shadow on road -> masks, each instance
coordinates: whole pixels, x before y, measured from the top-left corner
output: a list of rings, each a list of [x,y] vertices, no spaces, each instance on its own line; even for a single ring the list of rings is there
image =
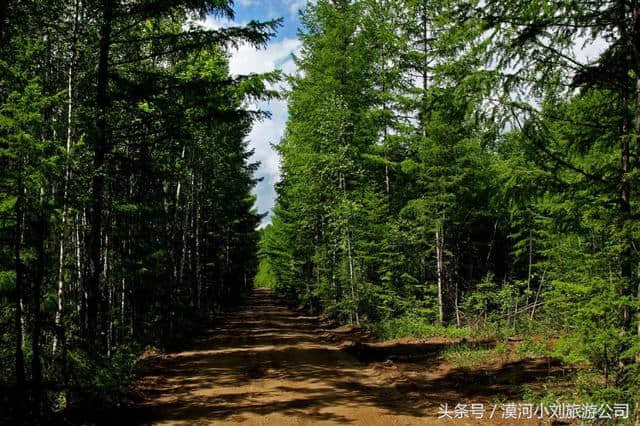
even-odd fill
[[[328,330],[322,328],[317,318],[303,315],[290,310],[283,301],[268,291],[256,290],[242,310],[228,315],[219,327],[210,330],[207,337],[195,343],[192,350],[171,354],[158,360],[148,375],[139,381],[138,386],[146,400],[133,409],[129,418],[132,424],[173,423],[241,422],[247,419],[275,415],[301,418],[311,421],[330,421],[336,423],[366,422],[366,417],[401,416],[409,423],[435,417],[440,404],[470,401],[477,402],[516,399],[525,385],[540,382],[559,371],[540,361],[523,361],[485,369],[443,368],[440,353],[453,343],[400,343],[388,345],[331,343],[326,337]],[[490,347],[494,342],[483,342],[478,344]]]

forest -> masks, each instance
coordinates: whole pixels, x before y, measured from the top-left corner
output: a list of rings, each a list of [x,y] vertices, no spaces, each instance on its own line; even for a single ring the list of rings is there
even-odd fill
[[[259,282],[296,298],[312,312],[322,312],[343,322],[369,324],[384,337],[456,335],[556,336],[556,347],[537,349],[569,362],[586,362],[593,370],[578,389],[584,399],[636,401],[640,379],[640,288],[638,206],[640,167],[640,6],[635,0],[592,1],[536,0],[361,0],[357,1],[319,0],[303,12],[302,50],[296,58],[299,74],[289,77],[289,121],[277,149],[283,162],[273,223],[261,231]]]
[[[242,44],[265,49],[283,24],[281,19],[254,21],[212,29],[201,24],[208,15],[233,20],[235,4],[230,0],[4,0],[0,6],[0,424],[71,424],[75,408],[110,409],[129,393],[141,355],[151,349],[169,352],[201,335],[209,323],[244,304],[255,287],[263,287],[307,314],[375,335],[378,340],[443,338],[467,341],[519,342],[527,357],[554,360],[572,368],[571,386],[528,397],[630,406],[629,422],[640,421],[640,68],[640,2],[633,0],[312,0],[300,11],[300,51],[295,53],[296,73],[286,75],[278,71],[233,76],[228,65],[233,51]],[[270,117],[254,105],[274,98],[288,101],[288,118],[283,137],[272,144],[281,161],[274,215],[256,211],[254,186],[260,179],[247,139],[254,123]],[[460,356],[467,362],[479,353],[462,344]]]
[[[260,215],[254,211],[251,190],[256,180],[245,138],[255,120],[263,114],[246,107],[247,101],[275,96],[266,86],[278,75],[230,76],[225,48],[242,42],[265,46],[279,24],[276,20],[210,31],[197,24],[206,15],[233,17],[230,1],[201,1],[145,0],[129,2],[80,0],[28,1],[11,0],[0,5],[0,289],[2,334],[0,365],[2,415],[10,407],[14,422],[38,422],[79,399],[99,403],[121,387],[142,344],[168,344],[188,337],[209,314],[233,303],[252,285]]]

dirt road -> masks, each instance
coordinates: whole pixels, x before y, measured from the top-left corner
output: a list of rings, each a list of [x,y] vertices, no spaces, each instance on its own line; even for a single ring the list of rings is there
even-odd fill
[[[345,341],[338,333],[323,329],[316,318],[292,311],[277,297],[268,291],[256,290],[242,310],[227,316],[218,328],[212,329],[208,337],[194,344],[193,350],[171,354],[158,361],[151,374],[140,380],[139,387],[147,399],[135,410],[140,424],[212,424],[301,425],[323,423],[369,425],[409,425],[442,423],[437,419],[439,404],[470,401],[477,402],[508,396],[514,383],[493,381],[482,384],[465,372],[443,364],[436,355],[439,345],[431,343],[417,347],[409,345],[394,348],[395,352],[417,351],[428,356],[419,362],[406,363],[385,359],[387,354],[364,350]],[[481,422],[469,419],[452,423],[458,424],[472,424]],[[520,371],[519,366],[513,366],[514,372]],[[537,377],[534,369],[531,381]]]

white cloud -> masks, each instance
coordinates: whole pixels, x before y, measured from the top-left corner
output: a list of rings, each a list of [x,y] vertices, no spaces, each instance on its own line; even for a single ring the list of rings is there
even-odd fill
[[[610,47],[611,43],[600,37],[593,39],[589,39],[582,37],[576,40],[574,48],[574,53],[578,61],[582,63],[589,63],[595,60]]]
[[[291,60],[291,54],[299,50],[301,43],[298,39],[290,38],[285,39],[269,44],[267,48],[259,50],[247,44],[243,44],[236,50],[232,54],[230,61],[230,69],[232,74],[237,75],[253,73],[269,72],[278,69]]]
[[[276,196],[274,184],[278,182],[280,178],[279,163],[279,158],[276,152],[272,149],[271,145],[279,141],[284,131],[287,118],[287,106],[285,101],[279,100],[272,101],[268,104],[262,102],[259,106],[261,109],[270,110],[272,114],[271,118],[254,124],[253,128],[248,137],[251,146],[255,151],[251,161],[260,161],[260,166],[256,175],[264,180],[258,183],[254,191],[257,196],[256,208],[262,213],[266,212],[270,214],[265,220],[265,224],[269,222],[272,209],[274,205]]]
[[[261,162],[256,176],[264,179],[253,189],[257,197],[256,207],[260,213],[268,213],[261,227],[270,222],[276,195],[274,185],[280,179],[278,154],[272,149],[271,145],[279,142],[284,132],[288,114],[286,100],[274,100],[269,102],[262,102],[247,107],[259,109],[271,112],[271,117],[255,123],[248,137],[250,146],[254,151],[251,161]],[[298,53],[301,47],[301,41],[295,38],[285,38],[272,43],[263,49],[257,49],[249,44],[243,43],[236,49],[231,49],[229,65],[231,74],[236,76],[257,73],[269,72],[279,69],[288,74],[296,72],[296,67],[292,57],[292,53]],[[243,25],[228,20],[209,16],[204,20],[197,23],[208,29],[217,29],[237,25]],[[296,13],[300,6],[306,4],[306,0],[287,0],[286,2]],[[257,4],[257,0],[236,0],[242,6],[249,6]]]
[[[248,137],[250,145],[255,151],[251,161],[260,161],[260,166],[257,172],[257,177],[262,177],[263,181],[258,183],[254,191],[257,196],[256,208],[262,213],[266,212],[270,215],[263,221],[262,227],[270,222],[272,210],[276,196],[274,184],[278,182],[280,177],[279,166],[279,156],[270,145],[278,143],[284,132],[288,113],[286,101],[282,100],[274,100],[269,102],[261,102],[253,107],[271,112],[271,117],[262,121],[255,123]],[[233,75],[268,72],[278,69],[282,70],[286,73],[294,73],[296,68],[291,54],[298,52],[301,46],[301,41],[291,38],[286,38],[270,44],[264,49],[257,49],[247,44],[243,45],[231,52],[230,65],[230,70]]]
[[[199,25],[208,30],[216,30],[225,27],[236,25],[233,21],[227,19],[209,15],[205,20],[192,20],[191,23]]]
[[[308,1],[306,0],[290,0],[288,1],[289,5],[289,11],[294,14],[307,5]]]

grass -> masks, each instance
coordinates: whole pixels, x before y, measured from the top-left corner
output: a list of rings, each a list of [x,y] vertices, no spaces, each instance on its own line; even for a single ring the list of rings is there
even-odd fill
[[[442,355],[447,362],[455,364],[457,368],[464,367],[471,367],[483,364],[492,359],[496,356],[496,351],[494,348],[482,349],[474,348],[465,344],[454,345],[444,350]]]
[[[491,363],[502,363],[512,360],[562,358],[556,346],[559,341],[559,332],[552,327],[539,325],[525,319],[510,327],[504,327],[494,324],[479,327],[461,326],[442,326],[433,323],[433,318],[421,317],[413,315],[388,320],[368,326],[380,339],[387,340],[405,338],[439,338],[459,340],[443,350],[442,355],[444,361],[460,368],[470,369]],[[522,396],[523,401],[549,404],[560,401],[575,403],[609,403],[630,402],[631,410],[629,419],[617,424],[626,425],[634,424],[633,408],[637,401],[637,390],[640,379],[636,379],[630,387],[623,389],[611,385],[606,387],[602,373],[590,368],[574,370],[569,369],[563,377],[550,377],[539,386],[532,386],[525,389]],[[473,343],[481,341],[493,341],[497,344],[491,348]],[[507,341],[509,336],[519,337],[515,346]],[[629,373],[639,376],[636,369]]]
[[[461,341],[448,347],[442,354],[445,360],[458,366],[467,368],[477,366],[491,362],[505,362],[515,357],[519,359],[534,358],[549,356],[548,338],[540,335],[534,340],[527,334],[515,348],[507,344],[507,336],[521,335],[511,328],[500,327],[490,323],[482,327],[460,326],[444,326],[433,323],[432,319],[418,316],[405,316],[377,323],[369,328],[382,340],[387,340],[403,338],[441,338]],[[491,341],[497,342],[494,347],[479,346],[473,342],[486,342]],[[525,329],[526,334],[533,331],[524,327],[520,327]]]
[[[422,318],[415,316],[406,316],[384,321],[376,324],[370,327],[375,334],[383,340],[387,340],[399,338],[426,338],[439,337],[455,339],[482,340],[491,340],[500,338],[500,333],[498,329],[489,327],[479,328],[473,328],[469,326],[445,326],[434,324],[430,319]]]

